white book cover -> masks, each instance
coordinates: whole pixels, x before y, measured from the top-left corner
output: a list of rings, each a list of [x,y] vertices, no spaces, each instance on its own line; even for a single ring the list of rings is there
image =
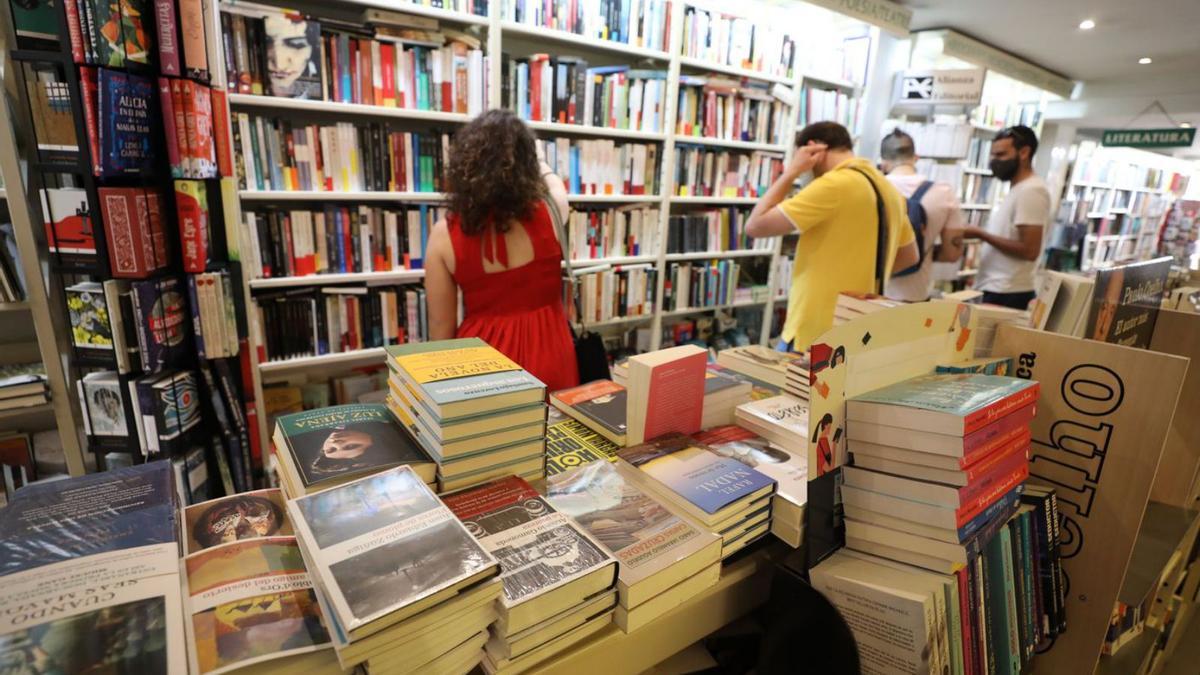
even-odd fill
[[[808,438],[808,406],[802,401],[785,394],[738,405],[736,413],[738,417],[750,419],[777,430],[780,436],[804,439]]]

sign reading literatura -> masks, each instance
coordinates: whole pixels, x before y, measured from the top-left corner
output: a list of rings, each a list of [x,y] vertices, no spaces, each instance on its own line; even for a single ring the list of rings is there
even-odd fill
[[[1161,129],[1116,129],[1104,130],[1102,136],[1102,145],[1109,147],[1158,148],[1183,147],[1190,147],[1194,143],[1196,128],[1163,128]]]
[[[909,35],[909,27],[913,11],[890,0],[809,0],[810,3],[856,18],[879,27],[902,38]]]

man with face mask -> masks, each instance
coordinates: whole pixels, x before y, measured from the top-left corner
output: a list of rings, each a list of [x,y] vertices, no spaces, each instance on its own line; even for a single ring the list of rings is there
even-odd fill
[[[795,351],[807,350],[812,341],[832,326],[837,297],[841,291],[875,292],[876,262],[881,204],[887,236],[881,258],[884,282],[896,270],[906,269],[919,261],[913,230],[908,218],[906,200],[870,162],[853,154],[853,142],[846,128],[834,122],[817,122],[806,127],[797,134],[797,147],[787,168],[758,201],[745,227],[750,237],[770,237],[799,232],[788,302],[788,311],[780,339]],[[814,179],[794,196],[787,198],[797,178],[811,171]]]
[[[1024,310],[1035,295],[1034,269],[1041,252],[1043,231],[1049,217],[1050,195],[1044,180],[1033,172],[1032,159],[1038,147],[1038,141],[1032,129],[1019,125],[1000,130],[992,142],[990,169],[998,180],[1011,182],[1011,189],[999,206],[992,211],[985,228],[966,227],[965,236],[982,240],[974,288],[983,292],[983,302]]]

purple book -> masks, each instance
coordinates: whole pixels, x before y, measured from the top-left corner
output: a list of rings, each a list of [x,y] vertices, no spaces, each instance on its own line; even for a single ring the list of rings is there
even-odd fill
[[[154,7],[157,32],[157,41],[161,75],[181,76],[177,35],[177,25],[175,5],[174,0],[154,0]]]

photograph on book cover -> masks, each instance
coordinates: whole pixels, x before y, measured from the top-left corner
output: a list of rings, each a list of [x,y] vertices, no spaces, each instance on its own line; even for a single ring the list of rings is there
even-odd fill
[[[973,358],[977,317],[969,305],[946,302],[928,302],[893,307],[859,317],[832,329],[818,337],[810,347],[810,386],[808,463],[811,481],[845,464],[848,454],[845,439],[845,403],[847,399],[913,377],[933,372],[937,365],[958,362]]]
[[[197,672],[203,674],[216,673],[291,654],[299,654],[330,645],[330,636],[323,623],[321,611],[314,590],[310,587],[304,589],[263,594],[231,600],[197,612],[191,617],[192,639],[197,656]]]
[[[141,599],[59,619],[0,636],[0,660],[6,673],[76,673],[100,671],[126,673],[168,673],[165,599],[161,596]]]
[[[246,580],[263,577],[304,573],[306,568],[293,536],[235,542],[198,552],[185,559],[189,594],[194,596],[209,590],[227,585],[231,579]]]
[[[267,62],[271,93],[276,96],[309,100],[320,100],[322,96],[321,86],[322,82],[320,42],[320,24],[301,15],[268,13],[265,17],[263,25],[266,38]]]
[[[1032,440],[1029,482],[1054,487],[1061,526],[1061,556],[1066,588],[1066,613],[1069,629],[1038,657],[1037,672],[1091,672],[1100,654],[1152,488],[1183,384],[1187,361],[1182,357],[1006,325],[998,326],[992,355],[1012,357],[1017,365],[1016,376],[1041,382],[1041,393],[1031,426]]]
[[[1135,347],[1149,348],[1172,262],[1171,258],[1165,257],[1154,260],[1097,270],[1095,288],[1089,310],[1087,327],[1084,335],[1094,340]]]
[[[185,530],[185,555],[226,543],[263,537],[293,535],[293,529],[286,515],[283,495],[279,489],[267,489],[258,491],[238,494],[188,507],[184,510]]]
[[[441,507],[441,502],[428,491],[414,472],[390,472],[376,476],[373,480],[359,481],[337,489],[316,493],[296,502],[313,534],[313,542],[317,548],[324,549]]]
[[[296,418],[289,418],[283,428],[294,462],[306,486],[311,486],[325,479],[393,465],[398,461],[398,449],[412,446],[412,441],[403,437],[385,406],[364,404],[355,406],[340,406],[334,409],[312,411]]]

